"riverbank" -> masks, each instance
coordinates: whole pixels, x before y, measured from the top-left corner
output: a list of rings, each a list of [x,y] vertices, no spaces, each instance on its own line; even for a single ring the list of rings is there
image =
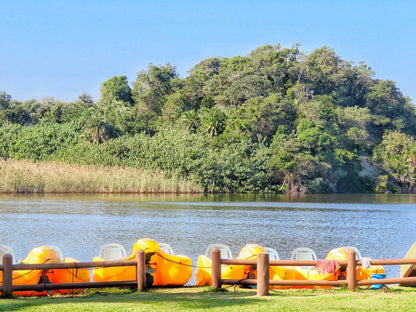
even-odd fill
[[[346,289],[314,290],[281,290],[274,292],[268,297],[255,297],[255,290],[236,289],[230,288],[229,291],[215,292],[206,287],[198,288],[192,287],[186,288],[153,289],[143,293],[138,293],[132,290],[118,290],[88,291],[83,295],[72,297],[24,298],[0,300],[0,311],[17,311],[105,311],[193,311],[197,309],[202,309],[206,311],[413,311],[416,304],[416,289],[412,288],[397,287],[386,290],[377,290],[361,289],[353,292]]]
[[[18,161],[12,160],[0,160],[0,193],[115,193],[201,193],[202,189],[199,185],[180,177],[174,175],[167,178],[161,170],[151,170],[116,167],[97,166],[87,165],[71,165],[54,162],[42,162],[36,163],[23,160]]]

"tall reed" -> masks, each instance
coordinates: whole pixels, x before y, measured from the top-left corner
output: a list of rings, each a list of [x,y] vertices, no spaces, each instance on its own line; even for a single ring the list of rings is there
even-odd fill
[[[134,169],[130,168],[82,165],[71,165],[54,162],[35,163],[30,161],[0,160],[0,193],[198,193],[202,192],[202,187],[184,178],[176,176],[166,177],[162,171],[158,170]]]

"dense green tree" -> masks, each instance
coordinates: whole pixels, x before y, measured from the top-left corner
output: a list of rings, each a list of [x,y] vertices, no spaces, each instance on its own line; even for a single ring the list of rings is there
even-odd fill
[[[416,143],[414,137],[398,132],[390,132],[383,135],[383,139],[380,145],[375,149],[373,159],[379,164],[397,181],[404,191],[415,191],[416,183]]]
[[[388,117],[393,118],[402,114],[404,105],[406,101],[402,94],[393,81],[385,80],[378,80],[375,85],[371,87],[369,91],[366,95],[366,105],[374,115],[383,115]]]
[[[254,74],[242,77],[231,84],[226,93],[226,95],[231,105],[238,106],[242,104],[247,100],[261,96],[266,96],[270,93],[272,86],[271,82],[265,77]]]
[[[195,131],[198,127],[199,123],[199,119],[198,115],[195,110],[189,110],[184,112],[183,112],[182,116],[181,114],[180,122],[183,127],[187,130],[193,132],[191,131]]]
[[[368,131],[368,127],[371,120],[371,116],[370,112],[368,108],[362,108],[356,106],[352,107],[338,107],[336,110],[337,122],[342,132],[345,136],[346,142],[344,142],[347,148],[360,150],[364,153],[366,148],[371,145],[370,139],[370,135]]]
[[[177,91],[171,94],[166,97],[166,101],[162,111],[163,115],[165,121],[169,121],[173,122],[178,120],[184,111],[188,110],[192,108],[191,101],[187,93],[182,90]]]
[[[205,109],[201,110],[200,117],[199,116],[200,122],[200,127],[201,131],[207,133],[212,137],[222,133],[225,127],[225,122],[228,116],[224,112],[217,108],[213,108],[209,109]]]
[[[0,91],[0,110],[4,110],[8,108],[12,97],[10,95],[3,91]]]
[[[0,111],[0,115],[3,122],[4,123],[8,123],[24,125],[28,125],[32,123],[32,117],[28,108],[23,105],[24,104],[18,101],[12,100],[8,103],[8,105],[7,109],[1,110]]]
[[[306,61],[308,65],[307,78],[307,82],[311,87],[315,95],[331,95],[335,91],[336,87],[336,83],[334,78],[345,64],[336,53],[335,51],[326,46],[315,50],[307,57]]]
[[[346,107],[349,106],[353,107],[354,106],[365,107],[365,97],[369,90],[374,85],[374,81],[370,78],[374,75],[374,72],[362,62],[357,66],[353,66],[353,64],[344,61],[342,66],[338,72],[333,78],[335,83],[335,91],[334,95],[337,100],[339,105]]]
[[[293,128],[293,124],[296,118],[296,111],[292,102],[282,98],[280,95],[273,95],[266,97],[257,97],[247,101],[242,105],[230,112],[227,122],[226,131],[231,132],[237,135],[249,136],[253,141],[257,141],[260,138],[266,138],[268,141],[274,135],[279,127],[284,128],[289,131]]]
[[[124,103],[131,104],[132,102],[132,98],[131,89],[128,83],[127,76],[116,76],[102,83],[101,88],[101,97],[100,101],[110,102],[117,101],[126,102]],[[84,96],[83,99],[87,101],[90,99]]]
[[[159,114],[161,113],[167,96],[172,93],[172,84],[173,80],[177,75],[175,67],[168,64],[165,66],[161,66],[149,65],[148,71],[141,71],[137,74],[137,78],[133,83],[132,96],[135,104],[140,106],[144,110],[149,110]]]

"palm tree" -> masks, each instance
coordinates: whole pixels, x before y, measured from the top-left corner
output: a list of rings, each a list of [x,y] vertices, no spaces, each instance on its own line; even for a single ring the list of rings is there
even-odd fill
[[[180,119],[181,123],[187,131],[195,131],[198,125],[198,121],[199,122],[198,116],[195,110],[188,110],[184,112],[183,112]]]
[[[212,137],[213,137],[221,133],[224,129],[225,120],[227,119],[227,115],[223,112],[217,108],[213,108],[209,109],[202,109],[200,114],[201,130],[207,133]]]
[[[92,142],[98,145],[104,140],[104,136],[106,127],[106,123],[105,116],[101,108],[97,105],[94,105],[88,109],[85,118],[85,130],[91,138]]]

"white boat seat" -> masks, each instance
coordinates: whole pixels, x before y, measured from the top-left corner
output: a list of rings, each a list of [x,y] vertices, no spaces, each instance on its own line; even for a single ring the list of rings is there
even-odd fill
[[[344,246],[340,248],[344,248],[349,250],[353,250],[356,254],[356,260],[361,260],[362,258],[362,256],[360,252],[357,247],[351,246]]]
[[[13,251],[11,247],[4,245],[0,245],[0,264],[3,264],[3,257],[5,254],[9,254],[12,255],[13,259],[13,261],[15,261],[15,257]]]
[[[269,260],[280,260],[280,258],[277,251],[275,249],[268,247],[263,247],[265,251],[269,254]]]
[[[291,259],[294,260],[317,260],[317,257],[315,252],[313,249],[304,247],[300,247],[293,250]]]
[[[124,258],[127,256],[126,252],[124,248],[121,244],[111,243],[113,244],[106,244],[101,247],[100,253],[99,257],[103,259],[108,261],[119,260]]]
[[[165,243],[159,243],[160,249],[161,250],[166,253],[170,255],[174,255],[174,254],[173,250],[169,244]]]
[[[211,256],[211,252],[214,248],[218,248],[220,250],[221,254],[221,259],[231,259],[233,258],[231,250],[229,246],[222,244],[210,244],[207,249],[205,255],[210,258]]]

